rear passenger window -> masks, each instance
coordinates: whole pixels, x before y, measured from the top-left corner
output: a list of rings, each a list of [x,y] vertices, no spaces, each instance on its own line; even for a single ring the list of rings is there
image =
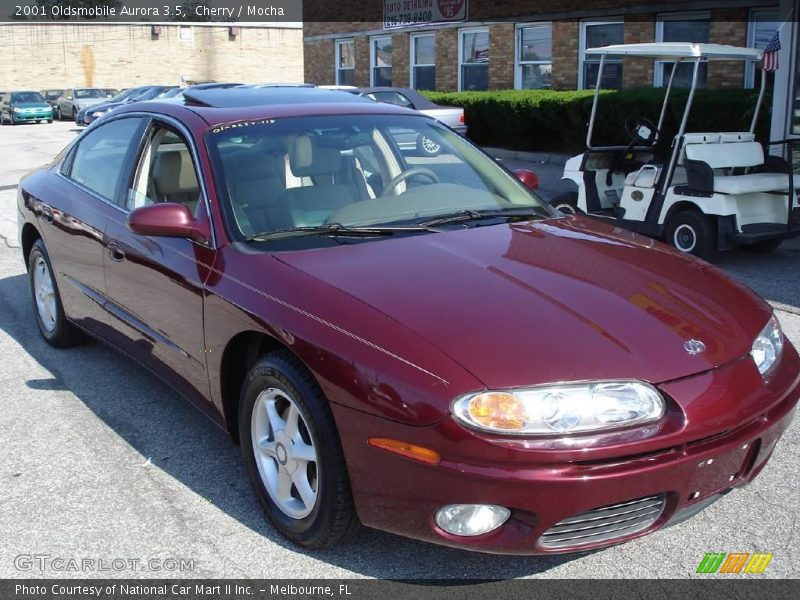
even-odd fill
[[[114,201],[125,166],[125,160],[141,121],[138,117],[115,120],[100,126],[85,136],[79,143],[74,154],[68,176],[75,181],[110,201]]]
[[[201,191],[190,148],[185,139],[178,132],[163,126],[155,126],[151,132],[139,165],[132,189],[128,193],[126,209],[130,210],[153,203],[166,202],[180,203],[185,205],[196,215],[197,207],[201,200]]]

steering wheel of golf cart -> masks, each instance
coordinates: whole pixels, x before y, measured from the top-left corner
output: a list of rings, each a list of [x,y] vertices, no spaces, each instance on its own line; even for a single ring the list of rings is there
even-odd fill
[[[386,186],[383,191],[383,196],[388,196],[399,184],[412,177],[417,176],[426,177],[433,183],[439,183],[440,181],[439,177],[431,170],[423,167],[413,167],[402,172],[391,180]]]
[[[652,147],[657,143],[660,133],[656,125],[651,121],[643,116],[636,119],[628,119],[625,124],[625,129],[633,144],[637,144]]]

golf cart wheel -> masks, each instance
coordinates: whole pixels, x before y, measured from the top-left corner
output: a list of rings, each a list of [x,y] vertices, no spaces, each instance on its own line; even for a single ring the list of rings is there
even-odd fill
[[[578,192],[567,192],[558,195],[551,200],[551,206],[565,214],[573,215],[575,214],[579,214],[580,210],[578,208]]]
[[[681,211],[672,216],[667,224],[665,237],[667,242],[680,251],[689,254],[708,260],[712,257],[717,248],[716,229],[713,219],[697,210],[690,209]]]
[[[742,246],[742,249],[755,254],[767,254],[772,252],[778,248],[783,243],[784,239],[782,238],[777,238],[775,239],[767,240]]]
[[[441,145],[432,139],[424,135],[419,135],[417,139],[417,149],[419,153],[428,156],[437,156],[441,151]]]

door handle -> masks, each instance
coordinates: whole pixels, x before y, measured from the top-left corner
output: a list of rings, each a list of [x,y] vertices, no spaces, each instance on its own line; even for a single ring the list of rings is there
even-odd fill
[[[125,254],[123,250],[119,246],[116,242],[112,242],[108,244],[107,248],[111,259],[117,262],[121,262],[125,260]]]
[[[53,211],[51,207],[43,204],[41,208],[41,215],[44,221],[48,223],[52,223],[54,219]]]

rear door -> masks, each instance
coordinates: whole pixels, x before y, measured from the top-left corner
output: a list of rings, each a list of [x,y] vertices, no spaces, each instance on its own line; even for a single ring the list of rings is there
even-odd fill
[[[217,256],[210,243],[202,244],[188,239],[141,236],[130,231],[123,218],[109,222],[106,232],[105,268],[109,315],[121,336],[119,343],[133,356],[167,379],[185,395],[200,403],[209,396],[203,333],[203,285]],[[197,156],[188,136],[179,125],[154,118],[147,131],[121,208],[125,215],[142,206],[160,202],[179,202],[188,206],[197,219],[208,220],[206,202],[200,181]]]
[[[38,192],[41,196],[29,199],[39,219],[40,229],[50,256],[67,316],[83,327],[103,337],[108,337],[108,321],[105,316],[105,282],[103,270],[103,232],[109,220],[122,220],[123,215],[118,205],[118,198],[123,189],[130,160],[139,144],[144,126],[142,118],[131,117],[105,123],[81,138],[68,154],[64,162],[54,167],[56,177],[50,179],[46,188]]]

